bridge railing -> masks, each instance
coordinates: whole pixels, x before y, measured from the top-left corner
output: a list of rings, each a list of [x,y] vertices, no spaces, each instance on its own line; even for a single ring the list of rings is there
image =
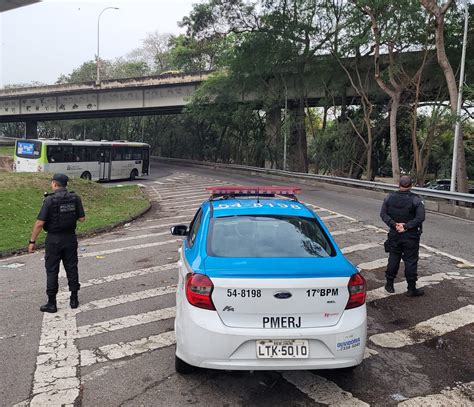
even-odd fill
[[[331,176],[303,173],[265,168],[255,167],[242,165],[206,162],[185,159],[158,157],[152,157],[153,159],[164,162],[215,168],[229,169],[261,175],[272,175],[288,179],[314,181],[355,188],[381,192],[389,192],[398,190],[398,186],[386,183]],[[448,201],[452,204],[457,205],[472,206],[474,203],[474,194],[435,190],[426,188],[414,187],[412,191],[423,197],[439,200]]]

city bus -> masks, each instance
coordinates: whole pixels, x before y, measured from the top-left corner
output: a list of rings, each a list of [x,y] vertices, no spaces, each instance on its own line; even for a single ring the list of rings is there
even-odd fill
[[[50,139],[18,139],[15,144],[14,161],[14,172],[40,172],[63,173],[69,176],[78,177],[89,180],[97,180],[134,179],[139,176],[148,175],[150,162],[150,146],[144,143],[120,141],[85,141]]]

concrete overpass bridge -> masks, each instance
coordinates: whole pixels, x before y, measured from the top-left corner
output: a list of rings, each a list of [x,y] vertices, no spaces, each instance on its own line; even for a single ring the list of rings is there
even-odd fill
[[[37,121],[135,116],[142,115],[176,114],[187,104],[197,87],[210,76],[210,72],[179,73],[136,78],[105,80],[98,85],[94,82],[51,85],[46,86],[0,89],[0,122],[25,122],[25,138],[37,138]],[[308,72],[305,82],[310,91],[307,93],[309,106],[324,106],[331,98],[335,104],[358,104],[358,96],[355,90],[351,87],[346,75],[336,62],[332,62],[326,57],[321,57]],[[444,79],[433,57],[426,69],[427,73],[424,78],[422,95],[426,99],[433,99],[433,95],[443,94]],[[365,57],[361,63],[360,72],[361,77],[369,78],[366,82],[366,91],[376,103],[385,102],[387,97],[373,80],[373,57]],[[300,78],[288,75],[286,79],[288,91],[288,100],[292,100],[299,85]],[[413,67],[420,56],[417,52],[402,56],[414,61]],[[240,95],[242,101],[254,100],[252,95]],[[274,116],[275,122],[271,126],[279,125],[279,114]],[[332,94],[328,94],[328,89],[332,89]]]

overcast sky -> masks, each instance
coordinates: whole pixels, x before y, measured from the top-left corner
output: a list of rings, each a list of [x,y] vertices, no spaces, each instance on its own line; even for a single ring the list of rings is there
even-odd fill
[[[109,6],[119,8],[119,10],[106,10],[102,16],[100,23],[100,58],[110,59],[127,55],[131,50],[140,46],[147,33],[157,30],[162,33],[179,33],[184,31],[178,27],[177,22],[191,11],[192,5],[201,1],[199,0],[45,0],[43,2],[5,12],[0,14],[0,87],[9,84],[36,81],[53,84],[61,74],[67,74],[84,62],[94,58],[97,46],[97,18],[102,9]]]

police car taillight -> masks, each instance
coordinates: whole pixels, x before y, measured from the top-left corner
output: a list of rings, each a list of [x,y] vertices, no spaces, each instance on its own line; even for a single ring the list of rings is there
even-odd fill
[[[366,282],[360,273],[356,273],[351,276],[348,285],[349,295],[349,299],[345,309],[352,309],[361,306],[365,303],[366,299],[366,295],[367,289]]]
[[[189,303],[194,306],[205,309],[211,310],[215,310],[215,307],[212,301],[211,296],[214,287],[212,281],[206,276],[201,274],[189,273],[186,277],[186,297]]]

